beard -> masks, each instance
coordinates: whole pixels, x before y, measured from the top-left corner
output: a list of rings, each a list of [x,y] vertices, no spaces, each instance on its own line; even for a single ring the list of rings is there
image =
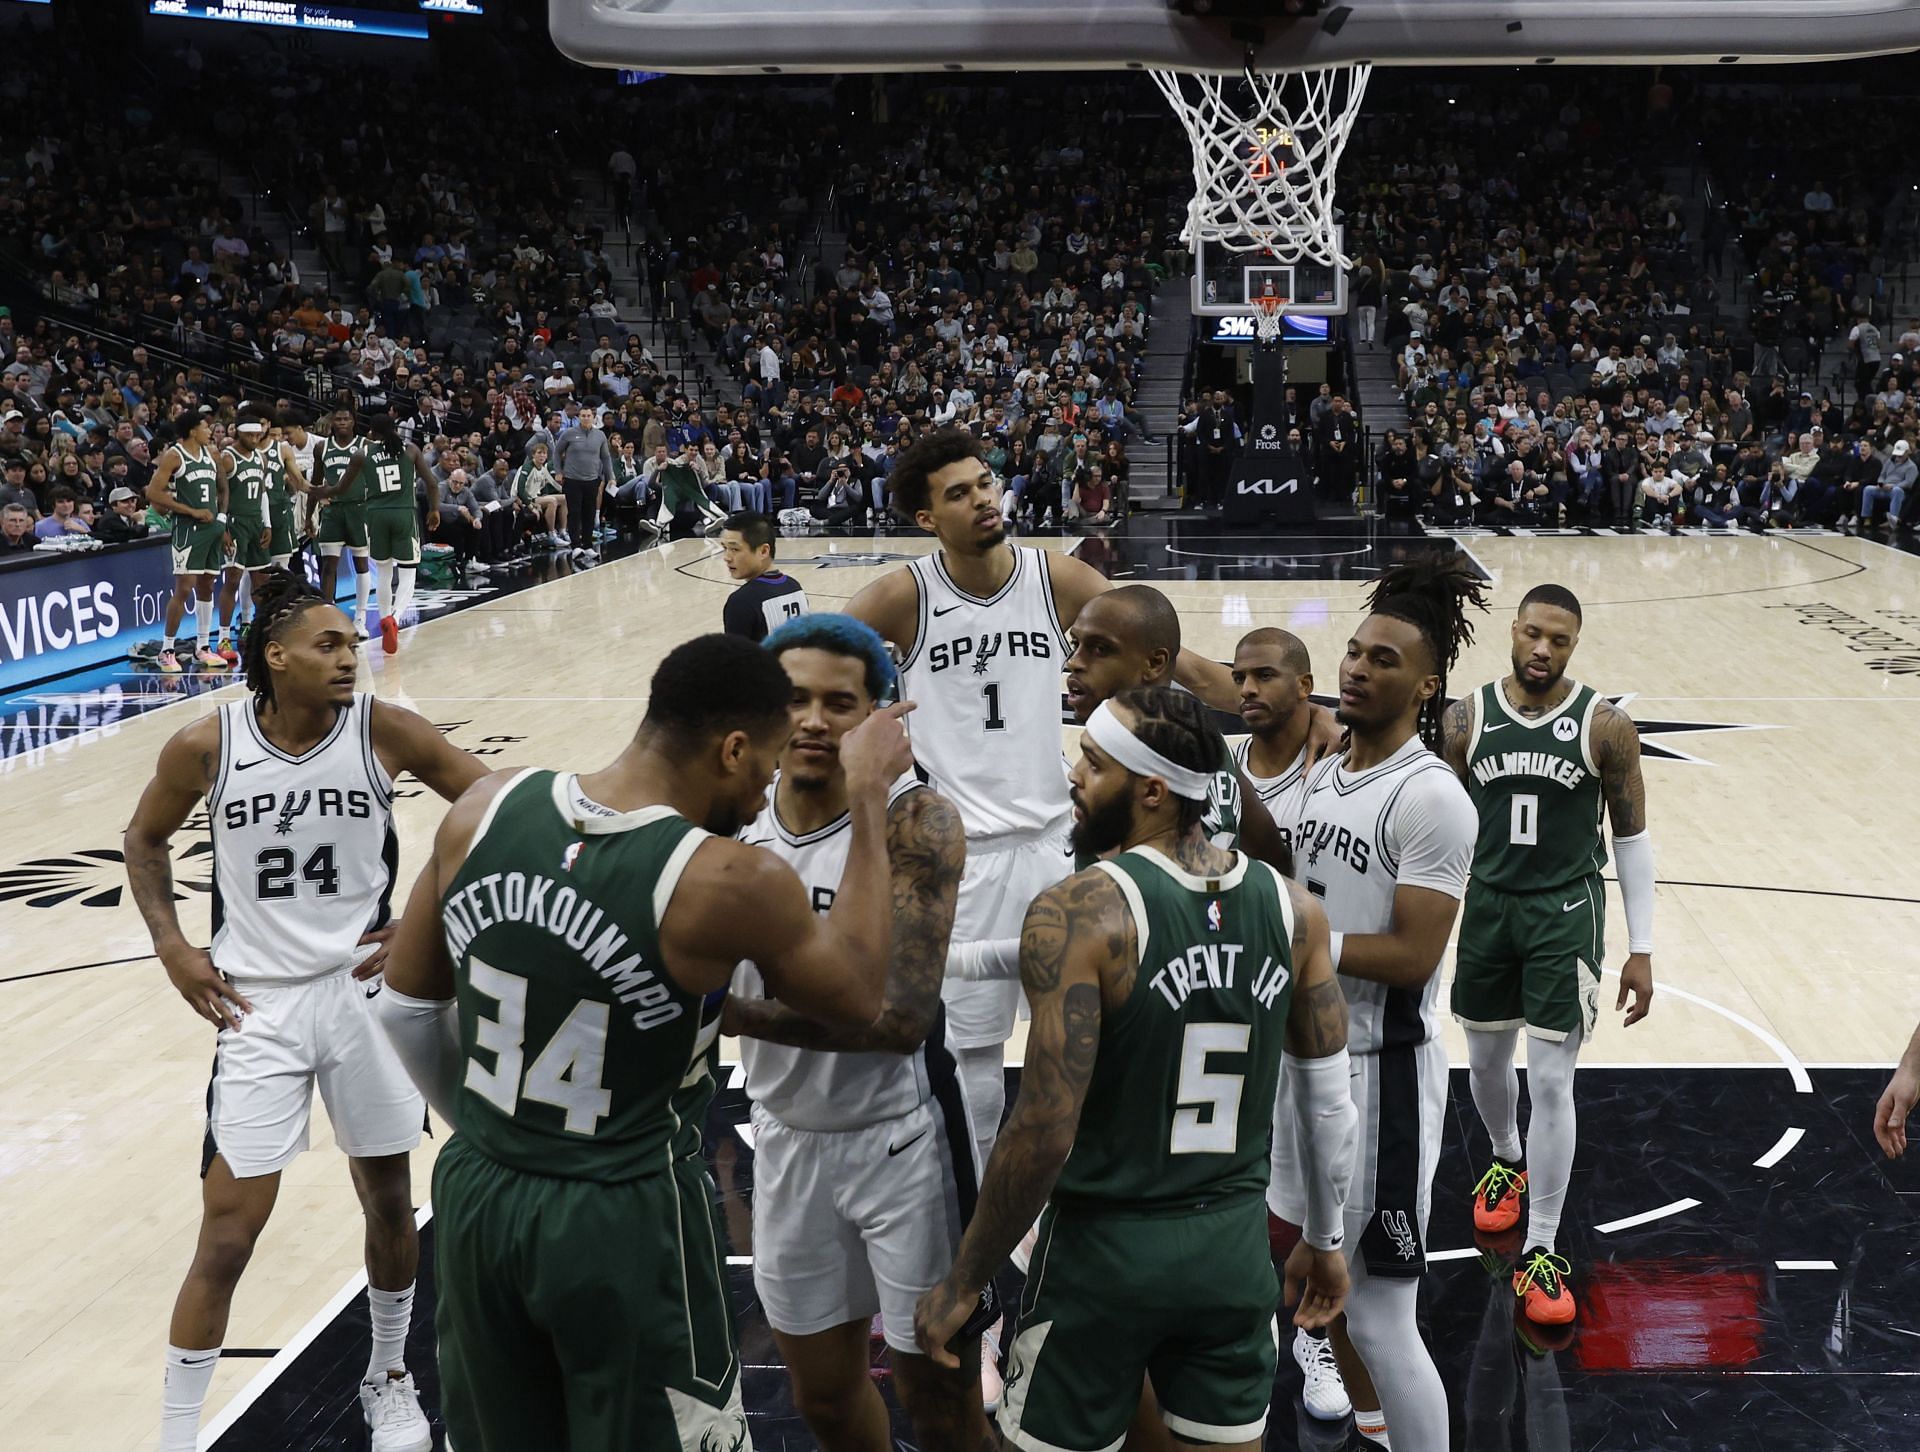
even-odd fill
[[[1522,691],[1532,695],[1544,695],[1552,691],[1564,676],[1564,670],[1551,673],[1542,681],[1536,682],[1525,673],[1529,662],[1528,657],[1515,653],[1510,662],[1514,681]]]
[[[1006,527],[1002,523],[987,535],[980,537],[975,541],[977,552],[983,555],[997,548],[1006,542],[1007,534]]]
[[[1070,836],[1070,846],[1074,853],[1098,857],[1124,844],[1132,834],[1134,823],[1133,801],[1130,794],[1119,794],[1102,806],[1086,812],[1082,820],[1073,826]]]

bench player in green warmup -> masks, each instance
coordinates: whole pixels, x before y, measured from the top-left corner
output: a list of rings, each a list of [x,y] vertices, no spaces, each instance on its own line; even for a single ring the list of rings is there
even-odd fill
[[[1605,916],[1603,807],[1611,826],[1630,939],[1616,1004],[1628,1027],[1645,1017],[1651,1005],[1654,869],[1637,730],[1626,713],[1565,674],[1580,635],[1582,616],[1577,597],[1561,586],[1543,583],[1526,593],[1512,625],[1512,674],[1453,702],[1444,716],[1444,756],[1463,781],[1478,812],[1479,829],[1459,937],[1451,1011],[1467,1031],[1472,1097],[1492,1140],[1494,1161],[1474,1188],[1475,1229],[1498,1235],[1515,1229],[1526,1197],[1528,1226],[1513,1285],[1528,1318],[1553,1326],[1571,1322],[1576,1309],[1556,1240],[1575,1153],[1574,1071],[1580,1046],[1596,1029]],[[1517,1122],[1518,1084],[1513,1059],[1521,1028],[1527,1030],[1531,1114],[1524,1155]]]
[[[174,589],[165,611],[164,635],[156,666],[165,673],[178,673],[183,668],[175,652],[175,636],[191,600],[195,616],[196,638],[195,665],[202,670],[225,669],[228,663],[211,649],[215,581],[225,559],[226,503],[224,484],[212,444],[212,410],[204,406],[184,413],[176,420],[176,441],[163,452],[146,489],[147,499],[160,513],[171,516],[171,562]]]
[[[328,434],[317,451],[310,493],[319,510],[314,535],[320,554],[320,592],[331,604],[337,600],[337,576],[343,554],[350,557],[350,566],[355,572],[355,605],[352,615],[357,635],[368,639],[367,614],[370,593],[367,527],[365,505],[369,479],[358,479],[350,491],[343,484],[345,474],[364,446],[357,434],[353,410],[344,406],[334,410],[328,420]]]
[[[236,442],[220,453],[219,464],[228,499],[228,536],[232,545],[223,576],[213,642],[213,651],[231,666],[239,660],[238,593],[244,577],[255,591],[265,588],[274,532],[268,515],[271,489],[270,455],[264,446],[269,423],[266,415],[250,404],[241,408],[235,430]]]
[[[1347,1087],[1346,1004],[1333,975],[1325,918],[1310,896],[1264,864],[1211,844],[1201,823],[1224,746],[1199,700],[1161,687],[1126,691],[1091,714],[1073,777],[1075,847],[1117,854],[1043,892],[1026,912],[1019,963],[1033,1018],[1019,1096],[987,1168],[980,1205],[946,1281],[922,1298],[915,1319],[920,1346],[944,1365],[957,1362],[948,1345],[1019,1237],[1045,1205],[998,1421],[1007,1443],[1036,1452],[1100,1452],[1120,1445],[1149,1373],[1168,1429],[1182,1442],[1257,1449],[1267,1421],[1276,1363],[1279,1288],[1269,1255],[1264,1198],[1275,1089],[1285,1066],[1301,1108],[1309,1209],[1305,1235],[1286,1265],[1287,1299],[1298,1299],[1297,1324],[1326,1325],[1345,1300],[1344,1203],[1352,1168],[1355,1112]]]
[[[420,516],[416,500],[416,480],[427,479],[432,492],[427,504],[428,530],[439,527],[438,483],[418,446],[402,439],[392,414],[379,414],[370,419],[363,451],[348,464],[339,484],[343,496],[359,491],[366,496],[363,511],[368,552],[374,566],[383,652],[393,655],[398,649],[398,629],[411,608],[417,570],[421,556]]]
[[[629,746],[605,769],[584,775],[531,769],[475,785],[446,816],[392,947],[380,1017],[414,1080],[456,1132],[435,1165],[437,1316],[445,1414],[452,1443],[462,1449],[617,1448],[742,1452],[749,1446],[721,1229],[701,1146],[725,992],[741,960],[755,962],[770,994],[823,1023],[868,1025],[883,1007],[892,913],[885,816],[889,787],[913,762],[900,719],[911,706],[882,707],[840,740],[853,837],[832,909],[817,914],[795,871],[769,852],[731,840],[760,810],[791,729],[789,680],[772,654],[735,636],[704,635],[671,651],[653,676],[646,716]]]

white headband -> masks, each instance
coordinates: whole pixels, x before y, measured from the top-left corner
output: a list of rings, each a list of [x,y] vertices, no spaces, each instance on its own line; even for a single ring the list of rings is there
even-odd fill
[[[1128,770],[1138,775],[1158,777],[1165,781],[1174,795],[1189,799],[1204,800],[1209,796],[1212,774],[1178,766],[1145,743],[1113,713],[1110,702],[1102,702],[1086,723],[1085,732],[1102,751]]]

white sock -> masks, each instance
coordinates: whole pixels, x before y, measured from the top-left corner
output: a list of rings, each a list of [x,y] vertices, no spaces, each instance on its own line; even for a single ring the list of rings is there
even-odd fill
[[[1528,1083],[1531,1111],[1527,1140],[1529,1187],[1527,1246],[1554,1251],[1576,1148],[1576,1114],[1573,1083],[1582,1033],[1578,1027],[1559,1043],[1529,1037],[1528,1048]]]
[[[175,646],[175,638],[173,634],[167,634],[162,637],[161,648],[163,652],[169,652],[174,650]]]
[[[237,590],[234,620],[238,622],[251,620],[253,614],[251,584],[251,571],[242,572]]]
[[[414,596],[417,567],[410,565],[397,565],[396,570],[397,591],[396,596],[396,613],[403,621],[407,618],[412,607]]]
[[[375,587],[379,613],[383,619],[393,614],[393,593],[391,572],[375,564]],[[390,568],[397,570],[397,566]]]
[[[410,1326],[415,1290],[412,1284],[403,1290],[389,1291],[369,1286],[368,1295],[372,1337],[372,1347],[366,1380],[377,1380],[390,1372],[405,1372],[405,1345]]]
[[[1378,1409],[1365,1410],[1355,1407],[1353,1412],[1355,1429],[1370,1442],[1384,1449],[1390,1449],[1389,1432],[1383,1413]]]
[[[201,598],[196,595],[194,609],[196,638],[199,649],[204,650],[208,648],[215,612],[215,601],[211,598]]]
[[[220,1348],[184,1349],[169,1344],[166,1348],[159,1452],[194,1452],[202,1411],[209,1387],[220,1358]]]
[[[355,560],[356,620],[363,624],[367,621],[369,600],[371,589],[371,577],[369,571],[358,568],[360,561]]]
[[[1469,1067],[1472,1098],[1492,1140],[1494,1154],[1511,1163],[1519,1163],[1523,1150],[1518,1128],[1518,1077],[1513,1063],[1519,1031],[1518,1026],[1492,1030],[1469,1030],[1466,1035],[1469,1052]]]

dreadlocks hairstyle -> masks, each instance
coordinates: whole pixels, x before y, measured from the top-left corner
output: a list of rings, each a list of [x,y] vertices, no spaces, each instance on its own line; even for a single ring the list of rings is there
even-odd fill
[[[246,681],[254,697],[256,712],[263,713],[276,705],[271,670],[265,655],[269,641],[280,640],[307,609],[327,603],[302,577],[284,569],[276,568],[267,572],[266,583],[254,590],[255,619],[246,637],[242,664]]]
[[[1467,612],[1469,606],[1486,611],[1486,587],[1463,554],[1432,552],[1384,571],[1369,597],[1370,613],[1399,619],[1416,626],[1432,655],[1440,681],[1439,690],[1420,708],[1419,729],[1422,740],[1436,752],[1441,746],[1441,724],[1447,700],[1447,676],[1463,647],[1473,640],[1473,623]]]
[[[1113,703],[1134,715],[1133,735],[1177,766],[1207,773],[1218,771],[1227,749],[1204,704],[1190,693],[1161,686],[1131,688],[1113,697]],[[1176,798],[1180,805],[1178,824],[1183,833],[1201,820],[1209,803],[1200,799]]]

